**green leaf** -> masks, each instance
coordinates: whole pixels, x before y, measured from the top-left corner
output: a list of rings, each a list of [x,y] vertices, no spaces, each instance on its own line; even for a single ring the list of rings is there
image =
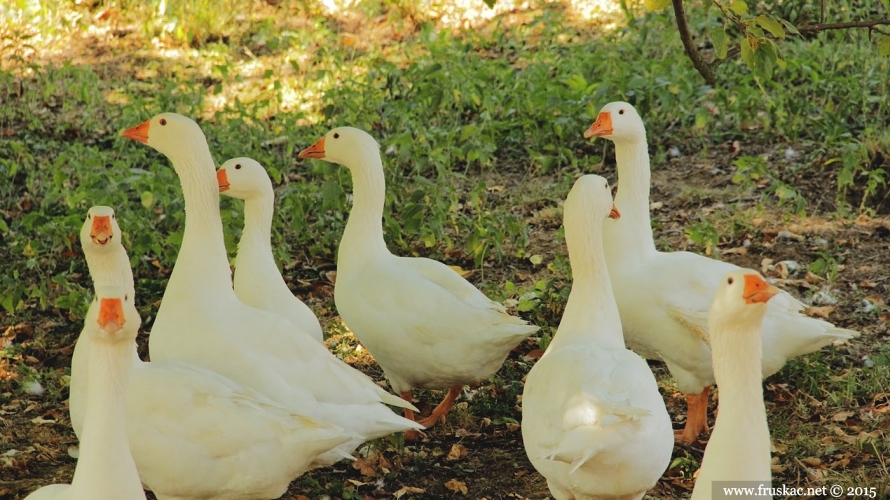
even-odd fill
[[[141,195],[141,203],[144,207],[149,208],[153,205],[154,201],[152,192],[148,191],[144,191]]]
[[[771,78],[778,56],[775,47],[770,44],[767,43],[763,44],[759,44],[753,54],[755,74],[759,77],[766,79]]]
[[[757,43],[748,38],[746,38],[741,41],[740,45],[741,51],[741,56],[744,63],[748,66],[753,69],[754,67],[754,63],[753,54]]]
[[[879,53],[881,56],[890,57],[890,36],[878,35],[877,42],[879,50]]]
[[[669,0],[644,0],[644,5],[646,9],[651,12],[655,12],[663,9],[668,6],[672,2]]]
[[[10,230],[8,226],[3,219],[0,219],[0,232],[6,233]]]
[[[791,23],[781,18],[777,19],[783,24],[788,32],[793,34],[800,35],[799,30]]]
[[[730,8],[737,14],[741,16],[746,14],[748,11],[748,7],[747,3],[743,0],[734,0],[732,3]]]
[[[497,2],[497,0],[483,0],[486,5],[490,8],[494,8],[494,7]]]
[[[728,37],[723,26],[716,26],[709,35],[714,46],[717,59],[726,59],[728,52]]]
[[[755,18],[756,23],[771,33],[774,37],[782,39],[785,37],[785,32],[781,23],[773,17],[762,14]]]

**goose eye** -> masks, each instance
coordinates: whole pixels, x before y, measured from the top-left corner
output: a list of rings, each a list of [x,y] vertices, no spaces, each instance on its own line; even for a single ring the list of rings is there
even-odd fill
[[[88,220],[91,220],[91,214],[88,213]]]
[[[622,115],[623,115],[625,111],[623,110],[625,109],[621,109],[620,111],[619,109],[619,114]]]
[[[124,301],[128,301],[128,294],[125,294],[124,299]]]
[[[727,283],[730,285],[732,285],[734,281],[732,277],[730,277],[727,279]]]
[[[167,123],[166,119],[162,118],[159,120],[159,124],[162,126],[165,126]]]
[[[235,169],[241,169],[242,167],[242,165],[240,164],[236,164],[235,167]]]
[[[339,137],[339,133],[334,133],[334,136],[333,134],[334,139],[338,139]]]
[[[116,219],[116,218],[115,214],[112,214],[112,219]]]

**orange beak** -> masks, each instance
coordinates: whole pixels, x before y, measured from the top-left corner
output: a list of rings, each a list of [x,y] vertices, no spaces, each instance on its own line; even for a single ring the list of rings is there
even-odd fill
[[[127,129],[122,134],[123,137],[137,141],[143,143],[147,143],[149,137],[150,119],[137,126]]]
[[[91,241],[95,244],[101,246],[105,246],[113,237],[113,230],[111,224],[111,216],[94,216],[93,219],[90,234]]]
[[[774,286],[770,285],[758,275],[752,274],[744,275],[745,281],[743,296],[747,304],[760,303],[766,303],[780,291]]]
[[[597,137],[602,137],[613,134],[613,130],[610,112],[600,112],[596,120],[584,134],[584,138]]]
[[[216,174],[219,187],[219,192],[221,193],[226,191],[230,189],[230,184],[227,179],[227,172],[223,169],[219,169]]]
[[[100,301],[100,308],[98,322],[100,328],[110,334],[117,332],[122,328],[125,322],[121,298],[102,298]]]
[[[609,218],[611,219],[615,219],[616,220],[620,218],[620,213],[613,203],[613,206],[609,214]]]
[[[299,158],[306,158],[325,159],[325,137],[322,138],[309,147],[303,150],[298,154]]]

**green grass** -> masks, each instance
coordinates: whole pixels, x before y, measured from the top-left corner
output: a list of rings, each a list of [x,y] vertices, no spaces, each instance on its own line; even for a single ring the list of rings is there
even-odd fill
[[[280,10],[304,14],[299,27],[269,18],[241,23],[237,35],[222,30],[223,23],[197,7],[188,19],[177,15],[187,3],[171,2],[165,20],[188,28],[183,36],[168,34],[168,44],[191,42],[198,53],[165,60],[147,47],[134,49],[132,59],[110,69],[100,64],[10,64],[0,76],[0,90],[18,103],[0,110],[0,124],[12,132],[0,145],[0,172],[10,179],[2,189],[8,272],[19,271],[50,279],[78,265],[59,261],[58,250],[73,248],[69,239],[89,204],[109,204],[119,209],[138,274],[152,270],[144,255],[170,267],[181,235],[182,204],[174,174],[158,154],[116,137],[120,130],[166,109],[200,117],[218,161],[237,155],[251,155],[267,166],[277,183],[297,172],[303,178],[280,187],[276,254],[282,259],[296,250],[307,258],[332,258],[345,217],[348,177],[342,169],[316,162],[295,167],[292,154],[335,125],[349,124],[374,131],[386,154],[389,207],[398,207],[398,219],[388,209],[384,228],[396,251],[440,256],[458,249],[479,265],[485,260],[524,255],[529,230],[522,213],[467,176],[488,170],[533,175],[589,170],[603,146],[585,141],[580,134],[604,102],[619,98],[634,100],[646,120],[654,149],[679,142],[691,148],[741,138],[743,128],[767,142],[819,142],[829,160],[843,163],[838,182],[840,199],[865,175],[871,182],[853,207],[867,211],[869,199],[884,185],[883,172],[870,171],[861,139],[882,148],[873,125],[890,111],[886,100],[888,60],[879,58],[862,37],[850,36],[840,50],[819,40],[784,44],[790,66],[761,92],[744,66],[730,62],[720,72],[731,88],[705,88],[684,58],[668,18],[640,13],[631,26],[616,31],[569,21],[558,4],[542,7],[522,25],[505,16],[479,31],[459,32],[423,20],[394,48],[358,43],[347,45],[335,22],[295,3]],[[43,309],[59,298],[52,290],[14,288],[4,296],[7,313],[37,304]],[[236,205],[227,200],[223,204],[231,249],[237,234]],[[780,182],[771,191],[802,210],[804,202]],[[15,54],[25,42],[7,28],[7,43]],[[405,21],[396,9],[385,11],[392,26]],[[305,99],[297,111],[289,95],[302,92]],[[40,210],[19,210],[23,199]],[[257,62],[266,70],[247,69]],[[699,18],[702,27],[714,20]]]

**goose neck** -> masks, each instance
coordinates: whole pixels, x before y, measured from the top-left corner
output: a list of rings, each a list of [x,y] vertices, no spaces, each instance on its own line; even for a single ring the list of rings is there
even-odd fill
[[[369,258],[388,253],[384,239],[382,222],[385,199],[385,183],[383,167],[378,153],[366,155],[348,167],[352,173],[353,187],[353,204],[342,239],[338,256],[338,265],[359,264]]]
[[[176,264],[167,289],[173,288],[201,286],[202,290],[231,291],[232,284],[228,258],[224,243],[222,222],[219,210],[219,195],[213,159],[205,142],[177,156],[170,157],[181,183],[185,204],[185,225],[183,238]]]
[[[554,348],[583,339],[603,347],[612,348],[625,348],[617,304],[615,301],[604,256],[602,233],[603,221],[586,221],[568,217],[565,223],[565,235],[572,271],[572,287],[565,310],[552,344],[557,344]]]
[[[124,481],[128,477],[138,485],[138,475],[128,446],[126,426],[126,406],[127,388],[133,361],[132,356],[133,343],[121,342],[114,344],[92,341],[87,346],[90,350],[90,361],[87,369],[88,387],[80,454],[72,485],[82,484],[91,489],[97,485],[107,484],[109,477]]]
[[[267,250],[271,253],[271,228],[274,211],[274,197],[253,197],[245,200],[244,209],[244,227],[241,239],[239,243],[239,256],[242,250],[250,250],[253,248],[264,251]],[[246,246],[251,248],[242,248]]]
[[[107,286],[119,286],[124,288],[130,294],[134,294],[134,282],[132,270],[126,251],[122,249],[118,251],[94,252],[86,252],[85,255],[89,272],[95,289]]]
[[[751,430],[768,436],[763,398],[761,361],[762,355],[762,343],[760,333],[750,331],[750,328],[743,325],[724,325],[722,330],[717,332],[716,336],[712,333],[712,352],[715,378],[719,391],[719,402],[720,414],[730,415],[751,417],[744,420]]]
[[[651,179],[648,149],[645,139],[639,139],[632,141],[615,141],[615,148],[618,176],[618,188],[614,203],[622,215],[618,221],[607,221],[606,228],[608,241],[620,240],[620,254],[613,257],[637,258],[640,253],[655,252],[655,247],[651,225],[649,209],[650,183]],[[610,245],[611,248],[618,248],[618,245]]]

